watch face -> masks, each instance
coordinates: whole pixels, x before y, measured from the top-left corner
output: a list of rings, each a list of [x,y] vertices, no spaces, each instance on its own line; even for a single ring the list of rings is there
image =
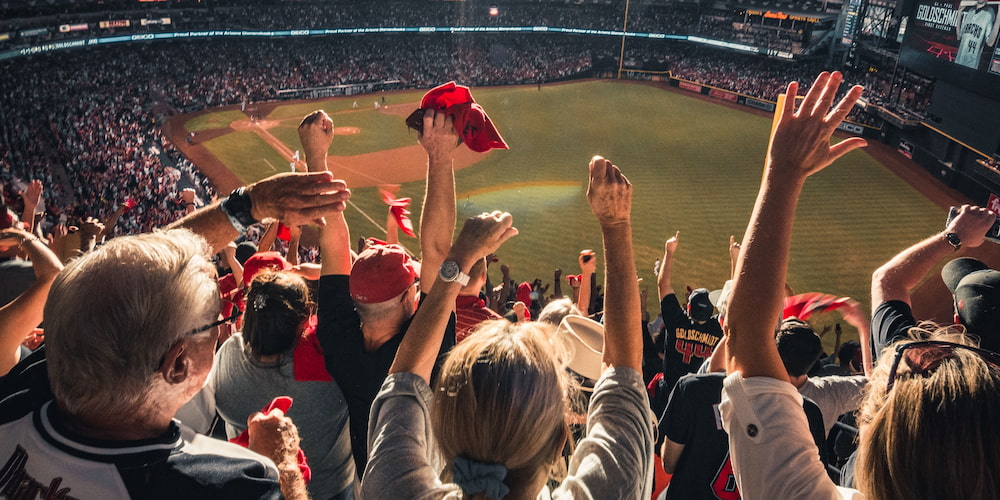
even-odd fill
[[[453,261],[444,261],[441,266],[439,273],[442,279],[446,281],[455,281],[459,275],[460,271],[459,267],[457,263]]]

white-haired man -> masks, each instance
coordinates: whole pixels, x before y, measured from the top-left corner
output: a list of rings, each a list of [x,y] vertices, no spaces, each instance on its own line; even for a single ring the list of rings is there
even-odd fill
[[[266,217],[277,217],[296,225],[342,210],[350,191],[328,174],[282,174],[238,190],[226,200],[189,215],[168,231],[116,238],[69,264],[53,283],[45,309],[46,345],[17,365],[0,382],[0,497],[16,498],[305,498],[304,484],[297,465],[298,437],[293,423],[277,411],[250,417],[250,449],[264,455],[221,441],[197,435],[172,419],[179,408],[201,389],[213,363],[221,307],[214,269],[209,260],[210,247],[221,248],[242,226]]]

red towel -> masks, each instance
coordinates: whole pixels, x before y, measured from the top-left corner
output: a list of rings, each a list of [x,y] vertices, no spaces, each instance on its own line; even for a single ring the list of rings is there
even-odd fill
[[[280,396],[273,399],[261,412],[266,414],[276,408],[281,410],[283,413],[287,413],[292,404],[292,398],[285,396]],[[311,470],[309,466],[304,452],[300,449],[297,456],[298,464],[304,480],[307,484],[311,479]],[[249,436],[248,431],[243,431],[240,435],[235,438],[228,440],[232,443],[249,448]]]

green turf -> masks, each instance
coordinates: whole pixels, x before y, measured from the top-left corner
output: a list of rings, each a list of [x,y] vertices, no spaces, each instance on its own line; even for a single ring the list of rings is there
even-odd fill
[[[330,149],[330,153],[342,156],[349,156],[390,149],[416,144],[417,140],[416,134],[408,130],[405,126],[400,127],[401,117],[380,113],[367,109],[358,111],[351,110],[333,114],[335,127],[357,127],[360,132],[356,134],[337,136]],[[293,150],[302,149],[298,136],[296,120],[283,120],[280,126],[269,129],[269,132]]]
[[[232,122],[247,119],[247,117],[243,112],[235,110],[230,110],[203,114],[185,123],[185,130],[188,132],[197,132],[228,127]]]
[[[729,273],[728,236],[744,233],[759,182],[771,120],[647,85],[607,81],[594,81],[557,86],[474,89],[475,98],[485,107],[512,149],[492,152],[479,164],[456,172],[459,219],[494,208],[511,212],[521,233],[498,252],[518,282],[540,277],[549,282],[554,268],[563,268],[564,274],[577,273],[576,256],[581,249],[592,248],[601,253],[600,233],[586,202],[587,161],[598,153],[617,163],[635,186],[633,208],[634,242],[639,275],[650,289],[649,307],[656,312],[654,261],[661,256],[663,242],[678,230],[682,232],[672,281],[675,288],[693,287],[720,288]],[[942,226],[946,214],[863,152],[854,152],[810,180],[799,203],[788,280],[795,292],[817,291],[854,297],[868,308],[871,272],[902,248]],[[356,189],[348,218],[354,235],[380,236],[376,224],[383,225],[386,209],[375,189]],[[413,221],[419,220],[423,181],[404,185],[399,195],[413,197]],[[355,154],[360,146],[343,136],[334,141],[334,154]],[[400,139],[406,135],[401,117],[381,134]],[[338,126],[348,124],[349,116],[368,117],[375,113],[359,112],[333,116]],[[277,133],[273,131],[295,150],[291,129]],[[296,105],[299,115],[318,106],[314,102]],[[335,101],[340,109],[349,109],[354,97]],[[405,245],[416,251],[415,240],[402,236]],[[491,269],[491,277],[498,279],[499,269]],[[391,99],[404,103],[404,98],[393,94]]]
[[[249,183],[277,173],[289,171],[289,162],[255,133],[248,131],[232,132],[210,140],[204,143],[205,147],[224,163],[244,182]]]

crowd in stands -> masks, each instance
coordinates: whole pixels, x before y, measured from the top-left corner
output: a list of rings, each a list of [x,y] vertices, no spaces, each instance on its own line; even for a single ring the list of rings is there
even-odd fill
[[[167,223],[185,211],[176,194],[185,187],[195,187],[201,204],[214,196],[210,183],[161,134],[152,108],[159,103],[180,111],[275,99],[282,90],[399,79],[403,87],[425,87],[451,79],[478,86],[535,83],[616,70],[619,47],[609,39],[569,35],[510,34],[506,35],[384,35],[375,44],[367,37],[297,40],[221,40],[142,44],[52,54],[8,62],[5,66],[13,77],[0,84],[6,119],[0,127],[0,135],[10,147],[0,152],[1,175],[7,198],[17,205],[17,193],[29,179],[38,178],[48,186],[46,205],[50,216],[45,229],[70,216],[92,215],[103,219],[129,199],[140,202],[114,229],[116,235],[137,232]],[[645,67],[670,70],[673,76],[771,101],[789,77],[803,81],[818,70],[818,63],[792,63],[676,43],[638,42],[627,47],[626,61]],[[929,85],[891,89],[884,73],[848,73],[848,81],[867,84],[872,102],[887,102],[898,98],[917,111],[926,108],[931,90]],[[857,109],[848,119],[877,127],[878,119]]]
[[[327,170],[334,123],[322,110],[306,115],[298,129],[307,171],[270,176],[196,210],[194,189],[180,192],[185,216],[141,234],[117,236],[91,217],[82,222],[79,251],[66,260],[33,231],[32,209],[46,187],[36,181],[24,188],[25,223],[10,213],[0,222],[0,278],[24,267],[34,276],[0,310],[0,460],[7,462],[0,490],[14,497],[32,497],[57,483],[64,494],[82,498],[387,498],[654,498],[654,466],[673,474],[662,498],[993,498],[1000,484],[988,470],[1000,453],[993,425],[1000,403],[999,271],[955,251],[982,246],[997,214],[965,204],[944,228],[905,248],[872,274],[872,317],[856,301],[838,303],[845,321],[858,328],[860,359],[825,367],[820,336],[803,317],[788,317],[786,271],[796,204],[807,178],[867,143],[858,136],[830,144],[831,135],[863,94],[860,86],[841,90],[843,74],[822,72],[800,102],[790,98],[778,112],[757,199],[742,243],[729,237],[730,280],[715,299],[707,289],[676,290],[674,257],[684,246],[680,232],[666,240],[656,273],[660,319],[650,322],[636,277],[631,210],[632,185],[621,168],[598,155],[586,166],[588,203],[601,231],[603,262],[591,250],[579,253],[580,275],[568,279],[573,294],[563,294],[558,271],[551,293],[543,281],[512,283],[507,268],[498,288],[487,282],[486,268],[497,249],[519,234],[511,214],[497,210],[470,217],[457,233],[454,152],[497,132],[462,127],[469,101],[454,104],[453,87],[428,92],[418,139],[428,167],[416,257],[399,246],[391,225],[381,241],[365,240],[356,251],[344,213],[351,191]],[[941,278],[953,297],[959,326],[918,328],[910,293],[944,260]],[[320,263],[300,265],[297,251],[271,251],[279,226],[272,221],[256,246],[234,242],[259,229],[261,220],[278,220],[290,228],[316,225]],[[830,474],[829,442],[838,415],[856,412],[865,428],[841,473]],[[225,420],[225,440],[211,437],[216,411]],[[220,251],[229,269],[217,273],[209,259]],[[600,289],[593,278],[600,264],[606,280]],[[785,91],[796,97],[803,88],[792,82]],[[126,150],[139,142],[107,141]],[[298,231],[291,230],[289,246],[297,246]],[[941,474],[954,460],[956,473]]]

